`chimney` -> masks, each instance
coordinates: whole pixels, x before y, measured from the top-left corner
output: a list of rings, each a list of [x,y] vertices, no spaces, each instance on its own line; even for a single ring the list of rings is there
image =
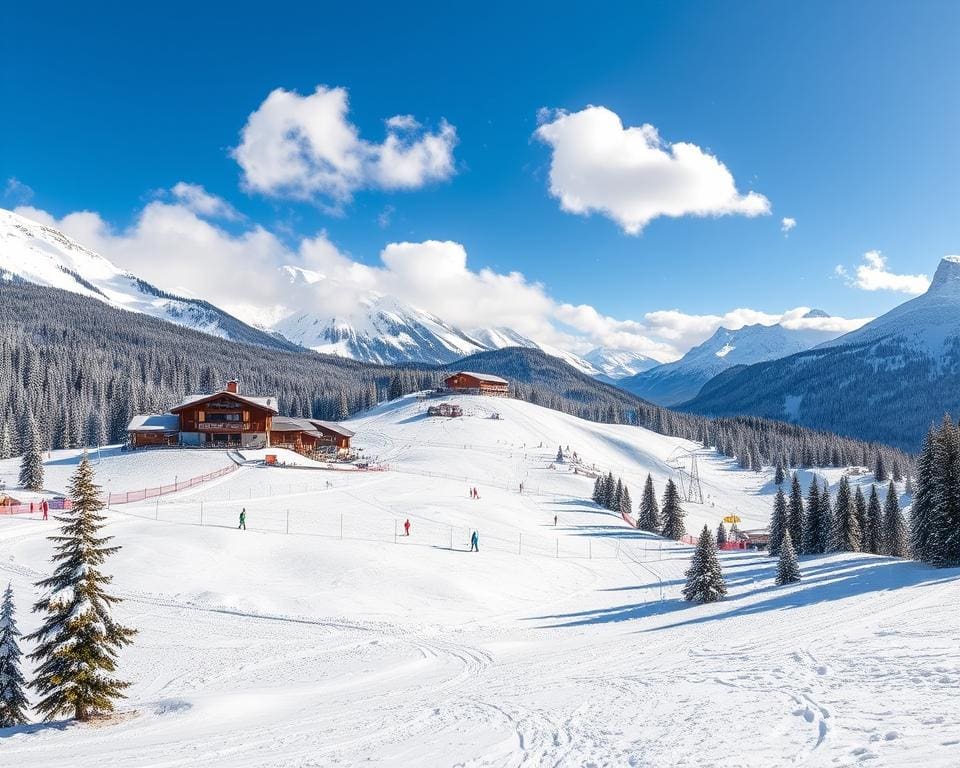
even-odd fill
[[[240,388],[239,381],[235,379],[229,380],[226,384],[226,392],[234,394],[238,394]]]

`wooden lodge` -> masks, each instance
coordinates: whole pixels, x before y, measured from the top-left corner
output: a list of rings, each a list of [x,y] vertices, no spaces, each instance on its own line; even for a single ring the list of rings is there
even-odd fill
[[[258,449],[272,446],[288,448],[304,454],[319,453],[341,454],[349,450],[353,432],[335,423],[311,419],[297,419],[280,416],[276,397],[241,394],[238,381],[230,381],[222,391],[210,394],[188,396],[167,413],[136,415],[127,428],[129,445],[134,448],[150,446],[179,446]]]
[[[509,385],[508,381],[500,377],[489,374],[462,371],[453,374],[445,379],[445,387],[455,393],[505,397],[509,396]]]

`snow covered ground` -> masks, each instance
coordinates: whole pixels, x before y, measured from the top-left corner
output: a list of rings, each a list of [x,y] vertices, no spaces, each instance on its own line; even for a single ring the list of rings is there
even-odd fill
[[[773,586],[773,564],[763,555],[741,552],[722,555],[731,595],[716,606],[691,606],[678,599],[690,549],[633,531],[587,501],[593,481],[551,465],[558,444],[625,478],[636,501],[648,470],[661,493],[678,440],[623,426],[596,425],[521,402],[460,398],[470,416],[452,420],[427,418],[424,404],[408,398],[351,421],[358,445],[391,466],[390,472],[350,472],[250,466],[180,494],[111,511],[109,531],[123,548],[110,562],[123,620],[141,630],[134,645],[122,653],[121,669],[133,683],[121,718],[110,726],[36,726],[0,733],[0,765],[37,766],[313,766],[368,764],[390,766],[738,766],[823,765],[955,766],[960,763],[960,657],[957,652],[960,573],[866,555],[834,555],[803,559],[804,582],[783,588]],[[687,506],[689,531],[736,510],[747,528],[766,524],[773,490],[769,475],[740,471],[727,459],[703,456],[700,464],[707,504]],[[23,631],[33,630],[34,582],[47,572],[52,522],[0,517],[0,576],[13,580]],[[117,455],[141,485],[154,485],[207,460],[218,469],[227,458],[194,450]],[[479,531],[480,553],[466,552],[470,530]],[[247,509],[248,531],[236,530],[239,509]],[[405,519],[411,520],[411,537],[400,536]]]

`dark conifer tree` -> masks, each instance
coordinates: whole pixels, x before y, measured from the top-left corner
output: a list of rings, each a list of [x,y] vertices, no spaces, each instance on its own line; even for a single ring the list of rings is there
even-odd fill
[[[605,498],[604,479],[604,475],[598,475],[595,482],[592,498],[593,501],[599,505],[602,505]]]
[[[609,510],[613,510],[616,494],[616,481],[611,471],[609,472],[605,481],[605,488],[604,507]]]
[[[848,476],[844,475],[839,483],[834,508],[833,550],[844,552],[856,552],[860,550],[861,535],[854,502],[851,492]]]
[[[662,528],[662,524],[658,505],[651,475],[648,473],[645,483],[638,514],[637,521],[638,528],[653,533],[661,534]]]
[[[778,488],[775,496],[769,529],[769,555],[774,556],[779,554],[781,544],[783,540],[785,532],[789,531],[789,519],[786,499],[782,488]]]
[[[883,455],[882,451],[878,451],[875,456],[874,469],[874,474],[876,482],[881,483],[887,481],[888,477]]]
[[[818,517],[819,517],[820,532],[818,553],[824,553],[830,550],[832,546],[833,540],[834,517],[828,483],[825,480],[818,497],[820,509]]]
[[[727,536],[726,529],[723,522],[721,521],[717,529],[716,540],[718,549],[722,549],[725,544],[727,540]]]
[[[895,487],[892,481],[889,485],[883,512],[882,541],[882,553],[888,555],[896,557],[906,557],[908,553],[908,535],[906,523],[902,512],[900,508]]]
[[[632,506],[632,502],[628,487],[624,484],[621,499],[619,512],[623,516],[632,515],[633,511]]]
[[[869,502],[867,506],[867,525],[863,542],[863,550],[875,554],[883,554],[883,541],[884,517],[876,486],[872,484]]]
[[[39,491],[43,489],[44,479],[44,470],[42,453],[43,449],[36,421],[31,413],[28,418],[26,442],[26,447],[21,459],[19,479],[20,486],[30,491]]]
[[[774,480],[775,484],[779,486],[782,485],[785,479],[785,472],[784,467],[782,461],[778,460],[775,470],[775,475]]]
[[[930,524],[931,530],[929,562],[938,567],[952,567],[960,565],[960,432],[948,415],[944,417],[934,448],[933,463],[935,468],[932,512]]]
[[[859,485],[855,488],[854,499],[854,509],[861,535],[859,551],[868,552],[868,541],[869,531],[867,502]]]
[[[563,463],[565,458],[563,451],[562,446],[558,446],[558,449],[555,460],[558,463]]]
[[[621,478],[617,478],[613,497],[611,505],[609,508],[612,511],[620,512],[619,511],[621,507],[624,488]]]
[[[18,643],[19,631],[16,625],[12,586],[8,584],[0,604],[0,728],[8,728],[28,723],[26,713],[29,707],[24,690],[25,683],[21,670],[21,651]]]
[[[917,484],[911,507],[910,534],[910,547],[914,558],[928,563],[931,555],[931,539],[934,511],[934,503],[936,480],[936,466],[934,462],[935,445],[939,436],[931,425],[925,438],[921,452],[916,464],[916,474]]]
[[[662,502],[662,510],[663,526],[662,535],[673,540],[680,540],[686,533],[684,521],[685,513],[680,505],[679,494],[672,480],[668,478]]]
[[[722,599],[727,593],[725,582],[717,555],[713,539],[709,530],[705,525],[699,537],[697,545],[691,560],[690,566],[686,572],[686,583],[683,589],[684,600],[705,603],[714,602]]]
[[[802,540],[804,521],[804,511],[802,491],[797,474],[795,472],[792,478],[790,496],[788,502],[788,530],[789,528],[793,542],[801,542]]]
[[[824,551],[820,538],[821,526],[820,519],[821,509],[819,499],[819,486],[815,476],[810,483],[807,499],[803,533],[800,551],[807,554],[818,554]]]
[[[801,574],[797,555],[793,545],[789,529],[784,534],[780,550],[777,571],[776,584],[781,585],[799,582],[801,578]]]
[[[129,684],[113,676],[117,651],[131,642],[135,631],[115,622],[111,609],[120,599],[104,591],[113,579],[100,571],[104,561],[119,548],[108,544],[112,537],[98,535],[104,524],[103,505],[90,461],[84,456],[70,482],[69,489],[74,507],[56,518],[63,524],[60,535],[50,538],[57,545],[53,560],[57,564],[53,575],[36,584],[47,592],[33,609],[45,615],[41,627],[27,638],[39,644],[30,658],[38,662],[36,677],[31,686],[42,696],[37,708],[47,722],[67,713],[82,722],[95,715],[110,712]]]

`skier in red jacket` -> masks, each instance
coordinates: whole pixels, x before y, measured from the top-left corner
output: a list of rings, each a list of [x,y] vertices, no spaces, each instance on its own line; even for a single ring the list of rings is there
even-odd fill
[[[410,534],[410,528],[411,524],[409,520],[410,519],[407,519],[404,524],[405,536],[409,536]]]

